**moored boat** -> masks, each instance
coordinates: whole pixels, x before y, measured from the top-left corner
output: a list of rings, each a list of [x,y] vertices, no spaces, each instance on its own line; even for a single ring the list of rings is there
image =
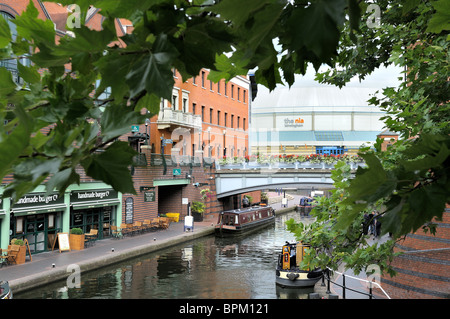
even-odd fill
[[[299,212],[301,216],[309,216],[309,214],[311,211],[313,207],[312,206],[313,198],[304,196],[300,200],[299,205],[296,205],[295,209]]]
[[[305,254],[305,250],[309,248],[309,245],[298,243],[289,243],[287,242],[283,247],[278,259],[276,270],[276,284],[282,287],[295,288],[314,286],[322,277],[323,273],[321,269],[305,270],[300,269],[299,266],[302,261]]]
[[[7,281],[0,281],[0,299],[12,299],[13,295],[11,290]]]
[[[224,211],[219,214],[218,221],[215,227],[215,234],[220,237],[240,235],[261,229],[275,223],[275,212],[273,208],[269,206],[252,206],[254,207]]]

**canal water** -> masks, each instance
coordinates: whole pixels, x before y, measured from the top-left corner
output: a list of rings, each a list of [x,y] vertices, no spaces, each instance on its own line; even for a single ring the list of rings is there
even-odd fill
[[[212,235],[186,243],[93,271],[81,274],[81,288],[68,288],[66,280],[48,285],[42,288],[15,294],[14,298],[51,299],[89,299],[93,298],[138,299],[162,298],[173,299],[181,298],[224,299],[246,299],[307,298],[309,293],[313,292],[314,288],[298,289],[283,289],[275,285],[275,269],[277,257],[285,241],[294,241],[294,235],[286,230],[285,223],[290,218],[307,223],[313,220],[309,217],[301,217],[295,211],[277,216],[275,225],[238,239],[234,238],[217,238]]]

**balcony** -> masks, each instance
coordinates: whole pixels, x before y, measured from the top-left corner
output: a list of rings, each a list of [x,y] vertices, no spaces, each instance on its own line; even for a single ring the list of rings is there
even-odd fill
[[[158,129],[167,129],[172,130],[178,127],[192,128],[201,130],[202,126],[202,120],[200,115],[195,115],[178,110],[174,110],[171,108],[165,108],[159,112],[157,123]]]

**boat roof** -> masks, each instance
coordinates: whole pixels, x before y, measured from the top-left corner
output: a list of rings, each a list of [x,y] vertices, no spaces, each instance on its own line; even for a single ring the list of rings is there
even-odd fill
[[[238,209],[223,211],[222,214],[226,213],[237,214],[247,213],[248,212],[261,210],[262,209],[271,208],[271,206],[253,206],[251,207]]]

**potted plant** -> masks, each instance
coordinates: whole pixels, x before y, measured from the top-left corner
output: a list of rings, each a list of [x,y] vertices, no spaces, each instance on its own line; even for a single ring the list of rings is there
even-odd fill
[[[17,264],[21,264],[25,263],[26,255],[26,247],[24,241],[20,239],[12,239],[11,241],[11,245],[16,245],[20,246],[19,250],[16,255],[15,258],[15,263]],[[11,249],[11,247],[7,247],[10,249]]]
[[[268,202],[268,196],[266,192],[261,192],[261,203],[266,204],[267,206]]]
[[[194,217],[194,221],[203,221],[203,214],[205,210],[205,205],[203,202],[197,201],[193,201],[191,207],[192,216]]]
[[[82,229],[80,228],[72,228],[70,232],[69,240],[70,246],[71,249],[76,250],[83,250],[84,248],[85,236]]]

